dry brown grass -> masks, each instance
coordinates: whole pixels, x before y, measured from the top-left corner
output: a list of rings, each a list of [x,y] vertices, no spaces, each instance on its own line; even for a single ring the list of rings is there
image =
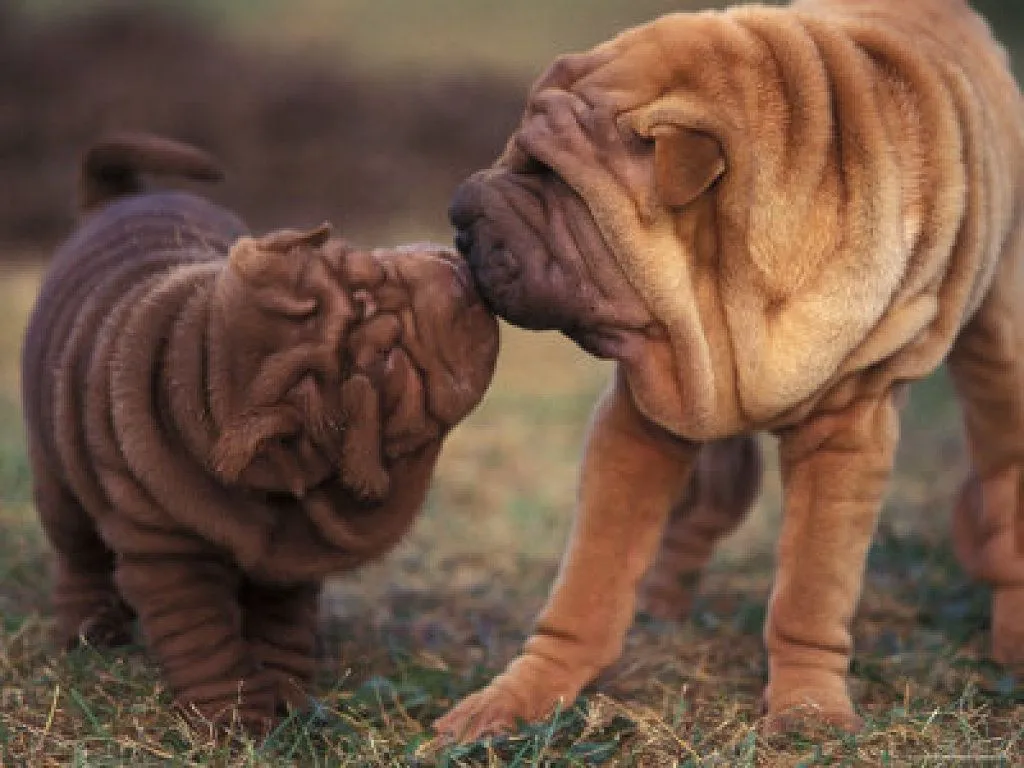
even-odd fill
[[[679,626],[641,620],[631,633],[625,655],[581,701],[544,723],[497,743],[441,748],[430,740],[429,723],[457,698],[483,683],[515,652],[550,583],[569,522],[578,453],[589,409],[610,370],[557,337],[505,329],[499,373],[482,406],[451,437],[423,518],[400,547],[380,563],[331,583],[325,597],[318,712],[289,720],[265,742],[190,729],[168,708],[169,696],[143,651],[55,653],[49,643],[45,549],[27,495],[14,395],[18,338],[39,271],[27,268],[6,271],[0,284],[3,429],[0,439],[0,476],[4,482],[0,531],[0,765],[489,765],[1014,765],[1024,756],[1021,688],[1014,678],[985,659],[987,607],[985,590],[967,584],[941,539],[948,499],[963,470],[955,413],[942,380],[926,383],[909,413],[899,475],[872,560],[872,573],[858,621],[853,687],[870,725],[860,736],[766,737],[758,731],[758,699],[765,668],[759,633],[770,580],[772,536],[778,513],[778,483],[770,477],[760,509],[723,549],[707,579],[692,622]]]

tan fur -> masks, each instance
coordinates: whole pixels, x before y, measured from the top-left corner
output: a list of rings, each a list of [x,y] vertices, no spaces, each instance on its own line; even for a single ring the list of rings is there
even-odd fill
[[[246,727],[265,729],[286,704],[303,705],[314,668],[313,649],[320,581],[379,556],[398,541],[421,506],[441,444],[448,431],[475,406],[490,380],[497,348],[496,323],[477,298],[463,260],[446,249],[428,245],[366,251],[331,237],[327,226],[305,232],[283,229],[255,239],[234,215],[196,196],[173,192],[142,194],[139,173],[147,171],[211,178],[216,164],[196,149],[151,136],[122,136],[97,144],[84,160],[81,200],[89,214],[55,256],[29,323],[23,353],[24,404],[37,507],[56,554],[55,606],[61,643],[111,645],[128,641],[137,615],[145,642],[161,664],[178,703],[188,712],[220,720],[236,712]]]
[[[1003,51],[964,0],[801,0],[786,8],[741,6],[722,12],[672,14],[626,32],[588,52],[561,57],[533,87],[521,125],[494,167],[472,177],[456,193],[451,216],[486,299],[498,313],[527,328],[559,328],[587,350],[619,361],[616,383],[596,412],[584,456],[578,515],[558,580],[524,652],[487,688],[464,701],[436,724],[443,732],[470,737],[543,715],[559,700],[569,700],[619,653],[648,563],[646,605],[662,615],[681,615],[714,541],[742,519],[758,480],[757,456],[738,437],[769,430],[779,437],[785,501],[776,580],[766,630],[770,679],[766,694],[769,722],[778,727],[801,707],[847,728],[858,724],[844,681],[852,647],[850,631],[868,548],[898,439],[898,403],[907,384],[948,360],[964,409],[975,474],[957,507],[954,537],[968,569],[994,586],[993,652],[1001,662],[1024,663],[1024,497],[1024,300],[1018,267],[1024,252],[1024,106]],[[735,493],[722,494],[730,466],[737,472]],[[666,588],[682,575],[692,587]]]

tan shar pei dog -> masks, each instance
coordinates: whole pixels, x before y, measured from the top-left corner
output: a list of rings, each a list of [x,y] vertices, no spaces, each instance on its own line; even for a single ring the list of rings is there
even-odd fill
[[[695,578],[717,541],[745,515],[758,486],[761,465],[751,435],[764,430],[778,435],[785,497],[777,574],[765,631],[769,660],[766,728],[791,727],[811,716],[848,729],[859,727],[845,681],[851,654],[851,627],[868,549],[893,461],[902,391],[947,360],[963,405],[974,471],[957,504],[953,534],[957,551],[972,575],[993,585],[993,656],[1006,663],[1024,662],[1024,298],[1019,269],[1024,250],[1024,107],[1004,52],[963,0],[800,0],[787,8],[751,7],[661,17],[583,53],[559,58],[533,87],[521,125],[494,166],[473,176],[456,193],[451,215],[485,299],[499,314],[524,327],[560,329],[589,352],[618,360],[616,378],[594,413],[583,458],[577,516],[553,592],[522,652],[488,687],[464,700],[435,725],[442,733],[469,739],[546,715],[558,701],[568,702],[620,653],[640,593],[649,610],[664,617],[686,614]]]
[[[145,641],[160,663],[181,707],[210,720],[237,716],[246,728],[265,730],[286,705],[303,705],[314,668],[313,648],[320,580],[376,557],[397,543],[421,506],[443,438],[477,404],[490,380],[497,351],[497,324],[475,292],[464,259],[436,245],[362,251],[330,236],[327,226],[308,232],[282,230],[254,239],[235,215],[201,198],[183,192],[141,193],[139,174],[146,171],[205,179],[218,177],[215,161],[194,148],[154,137],[128,135],[97,144],[84,157],[81,197],[86,216],[53,260],[29,324],[24,347],[24,406],[39,515],[56,553],[55,605],[62,642],[106,645],[127,642],[136,615]]]

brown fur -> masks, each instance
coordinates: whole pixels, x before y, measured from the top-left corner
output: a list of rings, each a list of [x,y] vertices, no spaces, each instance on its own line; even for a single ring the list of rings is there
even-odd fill
[[[1024,251],[1024,107],[1003,51],[964,0],[801,0],[787,8],[739,7],[723,12],[668,15],[583,53],[560,58],[533,88],[521,125],[495,166],[472,177],[456,193],[451,215],[486,300],[503,316],[526,327],[561,329],[586,349],[618,360],[616,380],[595,413],[583,459],[578,514],[557,582],[524,650],[489,687],[469,697],[436,724],[442,732],[469,738],[543,715],[559,700],[568,700],[619,654],[646,570],[646,607],[668,617],[685,613],[695,580],[716,539],[728,532],[749,508],[760,474],[755,447],[742,436],[769,430],[779,437],[785,496],[777,575],[765,632],[769,655],[768,724],[777,728],[801,710],[850,729],[859,725],[844,682],[852,648],[850,630],[870,541],[898,439],[898,406],[907,382],[923,377],[947,359],[963,403],[974,472],[957,507],[953,538],[970,572],[993,585],[993,656],[1006,663],[1024,663],[1024,307],[1019,268]]]
[[[264,728],[285,704],[302,704],[311,675],[319,583],[325,576],[352,568],[388,550],[406,530],[421,505],[445,433],[475,406],[489,382],[497,351],[496,323],[476,297],[461,257],[428,245],[366,251],[330,237],[327,226],[308,232],[283,230],[253,239],[234,215],[196,196],[175,192],[141,194],[140,171],[213,178],[220,174],[212,160],[191,147],[149,136],[123,136],[97,144],[84,158],[80,199],[89,214],[55,256],[26,332],[23,359],[24,405],[38,511],[56,554],[55,604],[62,643],[115,644],[129,639],[134,615],[181,705],[208,718],[228,717],[233,703],[246,726]]]

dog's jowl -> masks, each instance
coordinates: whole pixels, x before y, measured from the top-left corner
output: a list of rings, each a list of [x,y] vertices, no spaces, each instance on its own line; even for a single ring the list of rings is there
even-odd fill
[[[444,435],[476,405],[490,381],[497,350],[497,325],[476,294],[464,260],[451,250],[427,245],[364,251],[330,236],[329,227],[251,237],[237,216],[201,198],[181,192],[143,193],[140,172],[210,179],[220,175],[214,160],[189,146],[151,136],[122,136],[97,144],[86,154],[81,173],[81,225],[55,255],[30,321],[23,354],[24,406],[38,511],[56,554],[55,600],[61,643],[109,645],[129,640],[135,619],[185,711],[214,719],[238,716],[247,727],[263,730],[288,705],[303,706],[310,677],[319,586],[324,576],[352,568],[386,551],[403,535],[421,505]]]
[[[776,578],[765,634],[769,658],[766,726],[787,726],[808,716],[853,729],[859,722],[846,687],[853,621],[867,551],[892,465],[903,389],[947,361],[962,404],[973,468],[955,509],[954,546],[970,573],[993,586],[992,656],[1005,663],[1024,663],[1024,238],[1024,105],[1003,50],[965,0],[799,0],[788,7],[739,6],[725,11],[672,14],[625,32],[588,52],[561,57],[534,86],[520,126],[494,166],[471,177],[456,193],[450,214],[485,299],[496,312],[522,327],[559,329],[590,352],[618,360],[616,378],[595,412],[583,458],[577,518],[558,580],[524,650],[490,686],[466,699],[436,725],[466,739],[541,716],[576,694],[619,654],[637,602],[661,616],[683,617],[714,543],[745,516],[761,479],[755,432],[778,435],[785,499]]]

